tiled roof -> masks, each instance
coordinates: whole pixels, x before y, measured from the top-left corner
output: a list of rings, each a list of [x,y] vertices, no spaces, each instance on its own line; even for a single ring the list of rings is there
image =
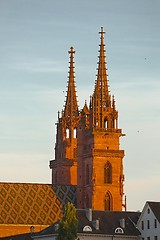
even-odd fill
[[[122,226],[120,224],[121,219],[124,219],[125,223],[123,230],[124,231],[123,235],[130,236],[136,236],[140,235],[140,233],[136,227],[135,223],[136,224],[140,215],[140,212],[127,212],[107,211],[97,211],[93,210],[92,213],[92,221],[89,221],[87,217],[86,216],[86,210],[82,210],[78,209],[76,215],[77,213],[78,223],[78,234],[96,234],[115,235],[115,229]],[[55,223],[49,227],[43,230],[38,234],[40,235],[51,234],[55,234]],[[86,225],[87,226],[91,227],[92,231],[90,232],[84,232],[83,229]],[[99,220],[99,228],[100,229],[96,230],[95,225],[95,220]]]
[[[53,187],[54,191],[56,194],[62,205],[65,205],[68,201],[72,203],[76,206],[77,199],[76,197],[76,193],[77,187],[73,185],[54,185]]]
[[[77,212],[77,216],[79,220],[78,231],[80,233],[82,233],[85,225],[89,225],[92,229],[92,232],[95,233],[107,234],[112,235],[115,233],[115,229],[122,226],[120,226],[120,222],[123,218],[125,222],[124,233],[124,235],[128,235],[137,236],[139,233],[140,232],[136,229],[135,225],[137,222],[140,215],[140,213],[134,212],[129,212],[109,211],[92,211],[92,220],[94,221],[99,219],[99,230],[96,230],[93,226],[92,222],[89,222],[87,218],[86,219],[86,214],[85,210],[78,210]]]
[[[155,216],[159,222],[160,224],[160,202],[153,202],[147,201],[148,204],[153,212]]]
[[[75,198],[76,186],[56,186],[52,187],[52,185],[46,184],[19,183],[5,183],[1,182],[0,185],[0,203],[1,207],[0,212],[0,224],[16,224],[39,225],[50,225],[59,219],[61,212],[62,206],[66,201],[70,201],[75,203],[76,196]]]

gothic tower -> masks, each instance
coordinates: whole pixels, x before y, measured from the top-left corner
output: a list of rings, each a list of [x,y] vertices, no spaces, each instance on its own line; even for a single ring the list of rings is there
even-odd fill
[[[74,71],[74,57],[75,51],[73,47],[71,47],[68,53],[70,54],[69,71],[69,76],[67,94],[64,108],[61,113],[61,117],[59,111],[58,114],[57,129],[55,149],[55,160],[50,161],[50,167],[52,170],[52,184],[56,184],[75,185],[77,184],[77,161],[76,157],[77,139],[77,127],[79,120],[79,113],[77,100],[76,91]]]
[[[116,109],[114,95],[112,98],[109,91],[105,52],[104,35],[103,27],[101,28],[100,35],[100,45],[98,67],[97,77],[93,94],[91,97],[89,109],[86,104],[80,113],[80,119],[78,127],[77,136],[78,141],[77,146],[78,180],[77,178],[77,208],[91,208],[95,210],[116,210],[121,211],[123,204],[123,183],[124,179],[123,170],[123,163],[124,151],[120,149],[120,137],[124,135],[121,129],[118,128],[118,112]]]

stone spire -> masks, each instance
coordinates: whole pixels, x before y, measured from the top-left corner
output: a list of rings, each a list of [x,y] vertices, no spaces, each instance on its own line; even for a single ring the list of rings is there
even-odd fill
[[[99,32],[100,36],[100,47],[99,54],[98,69],[97,78],[95,82],[95,87],[92,100],[93,114],[94,121],[93,119],[93,124],[99,128],[104,128],[104,124],[105,120],[104,117],[106,110],[106,109],[111,107],[111,96],[110,96],[107,75],[106,61],[105,50],[104,37],[105,31],[104,33],[103,27],[101,27],[101,31]]]
[[[105,50],[104,37],[105,32],[103,31],[103,27],[101,27],[101,31],[99,32],[101,41],[99,47],[100,45],[99,56],[98,69],[98,73],[96,82],[95,87],[95,91],[98,96],[100,96],[100,98],[102,105],[109,106],[110,106],[110,96],[108,88],[108,84],[106,62]]]
[[[77,184],[77,208],[90,208],[94,210],[122,211],[123,203],[123,183],[124,179],[123,170],[123,163],[124,151],[120,149],[120,137],[123,136],[122,130],[118,128],[118,112],[116,109],[115,98],[111,96],[109,91],[105,52],[104,35],[105,31],[101,27],[100,34],[100,42],[97,78],[95,82],[94,91],[90,103],[88,113],[85,105],[84,110],[84,114],[81,123],[78,128],[77,139],[77,164],[78,168],[77,175],[78,173]]]
[[[75,51],[72,46],[68,52],[70,56],[69,67],[68,85],[67,90],[67,94],[65,103],[64,108],[61,115],[58,111],[57,131],[56,135],[55,154],[55,160],[50,161],[50,167],[52,170],[52,184],[67,185],[77,185],[77,161],[76,157],[77,141],[77,128],[79,120],[79,113],[77,100],[76,91],[74,71],[74,57]]]
[[[74,57],[75,51],[73,47],[72,46],[68,52],[70,55],[70,60],[69,65],[70,63],[69,70],[69,74],[68,79],[69,77],[68,84],[67,95],[64,110],[64,117],[69,118],[75,117],[78,116],[78,105],[76,93],[75,79],[74,72]]]

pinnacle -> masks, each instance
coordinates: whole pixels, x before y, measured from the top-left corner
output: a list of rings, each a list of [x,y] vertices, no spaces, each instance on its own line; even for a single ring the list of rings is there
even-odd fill
[[[69,68],[68,85],[66,101],[64,109],[64,113],[65,117],[76,116],[77,116],[78,112],[78,105],[76,93],[75,77],[74,74],[74,57],[75,51],[73,47],[72,46],[68,52],[70,55],[70,62]]]

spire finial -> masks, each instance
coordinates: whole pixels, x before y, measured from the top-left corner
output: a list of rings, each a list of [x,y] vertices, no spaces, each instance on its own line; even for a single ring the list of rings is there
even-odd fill
[[[111,107],[111,97],[110,97],[107,73],[106,62],[105,50],[104,35],[105,33],[103,27],[101,27],[101,29],[99,33],[100,35],[100,42],[99,46],[100,46],[99,52],[98,71],[97,78],[95,82],[95,87],[94,91],[92,104],[93,106],[93,112],[95,121],[94,124],[101,128],[104,128],[105,109]]]
[[[101,27],[101,31],[98,33],[101,35],[101,39],[104,39],[104,34],[106,33],[103,29],[103,27]]]
[[[73,47],[72,46],[68,52],[70,55],[74,54],[75,54],[75,51]],[[71,57],[72,56],[70,56],[70,57]]]

